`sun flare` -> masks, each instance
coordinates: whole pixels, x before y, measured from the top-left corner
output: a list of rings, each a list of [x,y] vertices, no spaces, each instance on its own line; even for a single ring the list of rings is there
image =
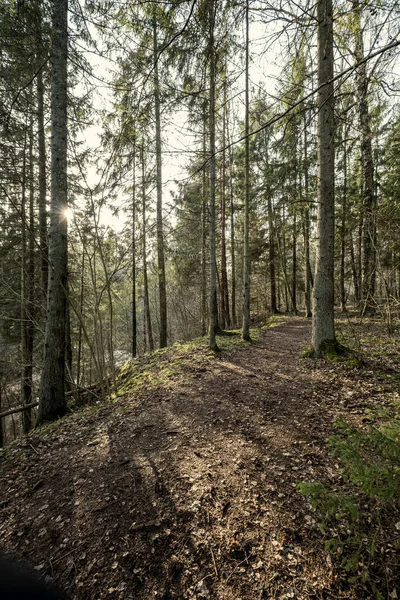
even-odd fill
[[[64,211],[64,215],[66,218],[68,222],[72,221],[74,215],[73,214],[73,210],[69,207],[67,207]]]

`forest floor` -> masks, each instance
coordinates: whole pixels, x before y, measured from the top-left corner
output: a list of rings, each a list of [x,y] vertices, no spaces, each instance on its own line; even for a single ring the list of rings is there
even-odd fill
[[[32,563],[37,574],[57,582],[70,599],[212,599],[221,600],[371,598],[361,584],[350,584],[344,572],[335,566],[325,548],[314,510],[297,488],[297,481],[334,481],[340,478],[339,466],[327,450],[327,439],[333,432],[334,420],[340,417],[360,426],[366,409],[393,400],[393,386],[386,384],[384,369],[399,373],[398,354],[386,352],[392,363],[356,368],[351,365],[303,358],[310,338],[310,322],[303,318],[283,317],[273,327],[262,330],[257,342],[226,351],[213,360],[207,350],[198,350],[197,358],[156,384],[118,393],[115,399],[76,412],[49,427],[39,429],[11,445],[0,457],[0,543],[7,551]],[[169,362],[165,350],[161,360]]]

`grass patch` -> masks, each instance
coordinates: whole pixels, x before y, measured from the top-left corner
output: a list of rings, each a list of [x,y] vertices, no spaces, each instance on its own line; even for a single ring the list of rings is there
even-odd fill
[[[302,352],[300,356],[303,358],[314,358],[314,351],[312,347],[313,346],[307,346],[307,348]]]
[[[183,373],[191,373],[204,370],[213,362],[225,354],[247,346],[258,341],[260,333],[259,328],[252,328],[250,332],[251,342],[244,341],[241,336],[241,330],[229,330],[217,336],[220,352],[216,353],[208,348],[208,338],[204,337],[196,338],[187,342],[178,342],[167,348],[156,350],[150,354],[127,361],[120,368],[117,375],[115,390],[108,398],[112,401],[130,394],[136,393],[143,389],[154,389],[168,384]]]
[[[355,352],[351,349],[338,342],[327,341],[321,344],[321,351],[322,357],[331,362],[352,368],[359,368],[362,366],[362,362]],[[315,352],[312,346],[309,346],[299,355],[303,358],[315,358]]]

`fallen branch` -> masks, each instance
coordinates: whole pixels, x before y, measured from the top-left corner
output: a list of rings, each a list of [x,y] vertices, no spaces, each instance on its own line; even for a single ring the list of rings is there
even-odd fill
[[[0,418],[13,414],[20,412],[22,412],[31,408],[38,406],[39,403],[36,401],[37,402],[32,402],[22,406],[11,408],[1,413],[0,414]]]

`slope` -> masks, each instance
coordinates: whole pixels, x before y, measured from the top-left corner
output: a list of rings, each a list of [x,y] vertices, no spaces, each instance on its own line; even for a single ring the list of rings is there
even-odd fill
[[[358,419],[365,407],[365,393],[349,401],[348,391],[365,387],[356,371],[300,358],[309,338],[309,322],[300,318],[287,318],[276,327],[263,331],[258,342],[225,352],[215,359],[205,360],[183,362],[183,366],[175,370],[166,353],[159,369],[168,369],[168,377],[146,385],[139,379],[127,386],[128,375],[123,376],[114,400],[76,413],[10,447],[2,459],[0,529],[1,543],[11,552],[32,561],[38,574],[55,579],[70,597],[79,600],[99,599],[204,598],[223,600],[263,598],[350,598],[363,597],[335,569],[325,551],[315,515],[296,487],[297,480],[337,479],[337,464],[327,453],[326,442],[337,416]],[[377,400],[369,388],[368,403]]]

